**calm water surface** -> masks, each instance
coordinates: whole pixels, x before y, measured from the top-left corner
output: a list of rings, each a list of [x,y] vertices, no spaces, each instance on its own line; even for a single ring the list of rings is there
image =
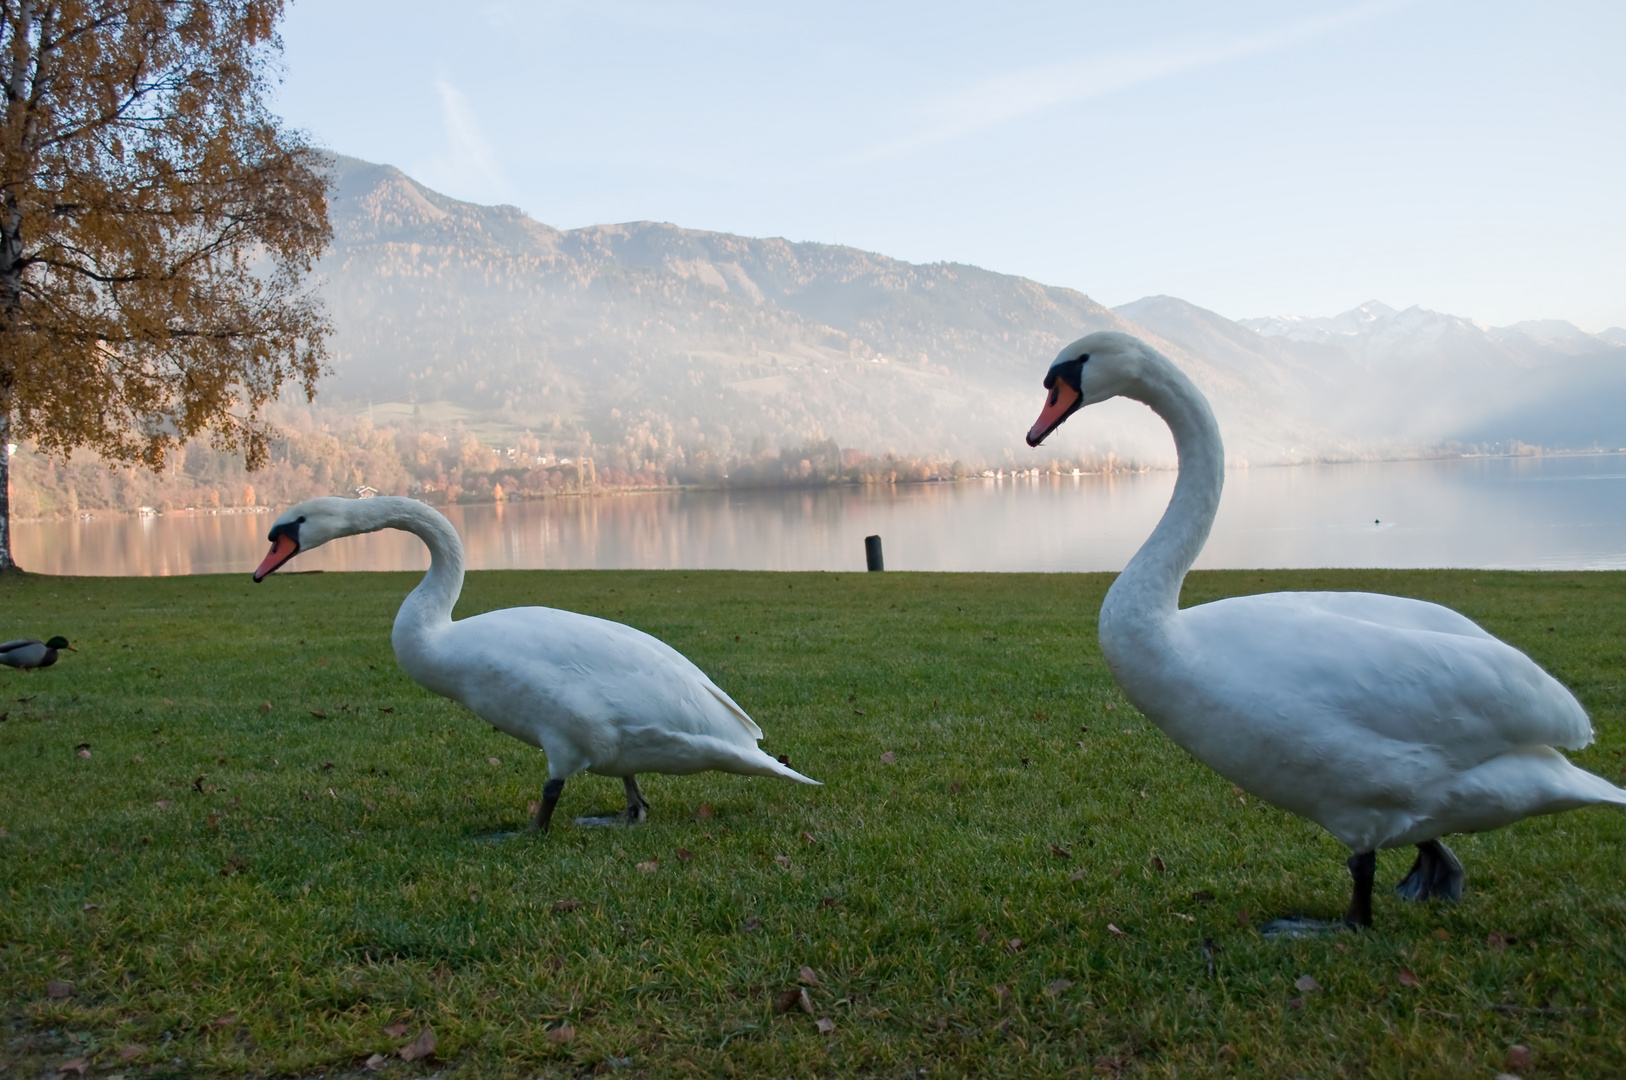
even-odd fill
[[[1155,525],[1173,488],[1173,472],[1128,475],[1043,478],[813,491],[657,493],[450,508],[448,515],[464,537],[470,568],[705,568],[784,570],[862,570],[864,536],[881,534],[888,570],[1096,571],[1120,569]],[[1199,568],[1431,567],[1626,570],[1626,454],[1241,469],[1228,472],[1221,509]],[[274,513],[135,517],[108,515],[72,522],[15,522],[13,546],[20,565],[49,574],[150,575],[251,572],[267,549],[265,537]],[[297,568],[336,570],[424,569],[429,561],[421,543],[407,534],[388,532],[346,539],[298,557]]]

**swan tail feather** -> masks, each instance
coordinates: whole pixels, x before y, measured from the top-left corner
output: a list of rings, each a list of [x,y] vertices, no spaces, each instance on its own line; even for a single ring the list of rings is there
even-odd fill
[[[760,728],[729,696],[714,685],[708,683],[707,688],[718,701],[735,717],[740,721],[753,738],[760,740],[764,737]]]
[[[754,768],[749,769],[749,774],[775,777],[821,787],[823,783],[813,779],[784,764],[758,748],[757,755],[750,763]]]

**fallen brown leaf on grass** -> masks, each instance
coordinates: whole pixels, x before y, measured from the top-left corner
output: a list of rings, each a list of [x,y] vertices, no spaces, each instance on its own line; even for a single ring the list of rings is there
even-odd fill
[[[1401,969],[1397,976],[1397,980],[1403,987],[1414,987],[1418,985],[1419,981],[1416,975],[1408,969]]]
[[[566,1045],[575,1039],[576,1031],[573,1026],[567,1023],[546,1031],[546,1038],[556,1045]]]
[[[46,990],[49,999],[60,1000],[70,997],[73,991],[72,983],[61,980],[52,980],[47,983]]]
[[[781,854],[776,854],[774,858],[775,863],[785,869],[790,869],[792,866],[792,860],[788,856]]]
[[[1006,951],[1013,954],[1021,949],[1024,944],[1023,940],[1019,938],[1011,938],[1005,944]]]
[[[697,820],[707,820],[712,819],[715,815],[715,811],[709,804],[701,803],[696,808],[693,816]]]
[[[821,906],[826,907],[834,907],[837,901],[835,897],[831,895],[826,895],[821,897],[820,902]]]
[[[1214,903],[1215,897],[1214,893],[1208,890],[1199,890],[1191,893],[1191,898],[1195,903],[1204,904]]]
[[[985,944],[992,935],[988,929],[979,927],[977,934],[977,939],[979,944]]]
[[[551,906],[551,912],[556,914],[560,913],[564,913],[576,910],[583,906],[583,901],[576,899],[565,899],[554,902]]]
[[[327,714],[325,711],[317,710],[308,710],[309,714],[310,715],[316,718],[323,719],[327,719]]]
[[[816,1022],[816,1028],[822,1034],[827,1035],[833,1032],[835,1028],[834,1022],[827,1018],[819,1018]]]
[[[678,848],[675,854],[678,860],[685,863],[689,861],[693,858],[693,852],[685,848]]]
[[[377,1053],[373,1053],[368,1058],[363,1066],[369,1071],[378,1071],[388,1060],[384,1055]]]
[[[992,989],[999,1006],[1002,1007],[1008,1002],[1011,992],[1008,986],[1002,985],[996,985]]]
[[[1503,951],[1511,944],[1515,943],[1517,939],[1513,937],[1493,930],[1487,936],[1487,946],[1494,951]]]
[[[1509,1047],[1505,1062],[1506,1068],[1511,1072],[1520,1072],[1527,1071],[1533,1066],[1533,1054],[1528,1046],[1516,1044]]]
[[[966,785],[964,781],[956,780],[951,783],[949,790],[951,795],[957,794],[963,790]]]
[[[102,905],[88,902],[83,905],[81,910],[86,912],[98,910],[101,910]]]
[[[1157,872],[1161,873],[1166,871],[1166,866],[1163,860],[1157,856],[1153,856],[1151,860],[1151,865]]]
[[[397,1052],[404,1061],[412,1061],[432,1056],[436,1049],[436,1038],[432,1028],[426,1027],[420,1033],[414,1041]]]
[[[1071,853],[1067,850],[1052,843],[1048,846],[1051,854],[1059,858],[1066,859],[1070,859]]]
[[[63,1062],[57,1066],[57,1073],[75,1072],[83,1078],[89,1066],[88,1058],[82,1057],[77,1057]]]
[[[161,798],[156,801],[156,806],[160,809],[167,809],[173,806],[173,799]]]
[[[501,762],[499,758],[493,756],[488,758],[488,764],[494,767],[500,766]]]
[[[816,845],[818,842],[814,836],[810,832],[803,830],[800,834],[801,838],[809,845]]]
[[[1072,981],[1065,978],[1058,978],[1049,983],[1044,991],[1048,996],[1055,997],[1059,996],[1069,989],[1075,984]]]
[[[1242,908],[1238,910],[1237,917],[1238,923],[1245,927],[1251,925],[1250,914],[1248,908]]]
[[[263,701],[258,707],[258,711],[263,715],[269,714],[272,710],[273,707],[269,701]]]
[[[1433,935],[1437,940],[1444,941],[1450,941],[1451,935],[1449,931],[1442,927],[1435,930]]]
[[[89,749],[78,749],[76,752],[79,757],[86,759],[91,758],[91,753]]]
[[[1287,1004],[1289,1009],[1294,1010],[1303,1009],[1306,1000],[1302,997],[1296,997],[1289,1000]]]
[[[410,1030],[409,1024],[405,1022],[397,1022],[385,1026],[381,1029],[384,1034],[392,1038],[403,1038]]]
[[[148,1046],[138,1043],[129,1043],[119,1049],[117,1056],[118,1060],[127,1062],[139,1057],[147,1052]]]
[[[806,985],[816,987],[820,985],[816,972],[809,966],[804,965],[799,969],[798,978],[798,982]]]
[[[880,755],[880,761],[884,764],[890,765],[895,763],[896,759],[896,754],[892,751],[888,751]]]
[[[1320,990],[1322,986],[1311,976],[1305,973],[1294,981],[1293,986],[1301,992],[1308,993]]]
[[[1125,932],[1120,929],[1113,924],[1109,923],[1106,928],[1115,936],[1122,937],[1127,936]]]
[[[1086,873],[1085,869],[1081,867],[1069,875],[1069,880],[1075,882],[1084,880]]]
[[[747,918],[742,925],[743,932],[753,932],[760,928],[761,922],[759,917],[753,915]]]
[[[234,1014],[225,1014],[209,1022],[208,1026],[217,1030],[231,1026],[237,1023],[238,1017]]]
[[[804,987],[797,987],[783,991],[774,997],[774,1006],[777,1012],[787,1012],[794,1008],[801,1008],[805,1013],[813,1014],[813,1004]]]
[[[637,869],[642,872],[647,873],[652,873],[658,870],[660,865],[658,857],[644,862],[637,863]]]

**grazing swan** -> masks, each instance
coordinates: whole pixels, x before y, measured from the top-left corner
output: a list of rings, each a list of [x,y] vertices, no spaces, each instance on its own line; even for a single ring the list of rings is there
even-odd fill
[[[1223,480],[1223,447],[1206,398],[1166,357],[1129,335],[1101,331],[1063,348],[1043,382],[1050,395],[1026,442],[1035,447],[1077,409],[1121,395],[1145,403],[1167,423],[1174,436],[1180,469],[1169,506],[1154,531],[1111,587],[1100,610],[1098,632],[1102,654],[1124,694],[1173,740],[1223,776],[1259,797],[1320,824],[1352,851],[1353,894],[1344,923],[1369,927],[1377,849],[1416,844],[1418,857],[1396,891],[1405,899],[1460,898],[1462,866],[1438,837],[1448,833],[1490,830],[1536,815],[1601,803],[1626,805],[1626,792],[1570,763],[1552,747],[1582,748],[1592,740],[1592,726],[1577,699],[1529,658],[1450,609],[1416,600],[1368,593],[1286,592],[1230,598],[1181,610],[1177,604],[1183,578],[1203,546],[1218,508]]]
[[[76,651],[64,636],[55,636],[44,642],[34,639],[17,639],[0,644],[0,663],[19,669],[33,669],[51,666],[58,661],[59,650]]]
[[[776,761],[756,745],[763,733],[746,713],[689,660],[662,641],[623,624],[547,607],[505,608],[453,622],[450,617],[464,578],[464,552],[457,532],[441,514],[416,500],[392,496],[352,500],[325,496],[300,503],[279,516],[268,534],[272,548],[253,576],[257,583],[299,553],[341,537],[396,527],[420,537],[431,551],[431,568],[403,604],[393,625],[392,644],[402,669],[425,688],[463,704],[498,729],[546,752],[549,774],[533,827],[546,831],[567,778],[583,770],[624,780],[628,821],[643,821],[649,808],[635,780],[639,772],[683,774],[714,770],[819,783]]]

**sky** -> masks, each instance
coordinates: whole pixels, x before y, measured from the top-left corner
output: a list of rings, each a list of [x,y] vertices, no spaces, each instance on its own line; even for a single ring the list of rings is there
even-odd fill
[[[1626,325],[1626,9],[1621,0],[1279,0],[1021,3],[888,2],[517,2],[453,5],[406,0],[292,0],[275,109],[324,148],[397,167],[460,200],[511,204],[558,228],[653,219],[697,229],[848,245],[915,262],[958,261],[1080,290],[1108,305],[1169,293],[1232,318],[1277,314],[1332,315],[1374,298],[1399,308],[1416,304],[1498,325],[1539,318],[1567,319],[1590,331]]]

